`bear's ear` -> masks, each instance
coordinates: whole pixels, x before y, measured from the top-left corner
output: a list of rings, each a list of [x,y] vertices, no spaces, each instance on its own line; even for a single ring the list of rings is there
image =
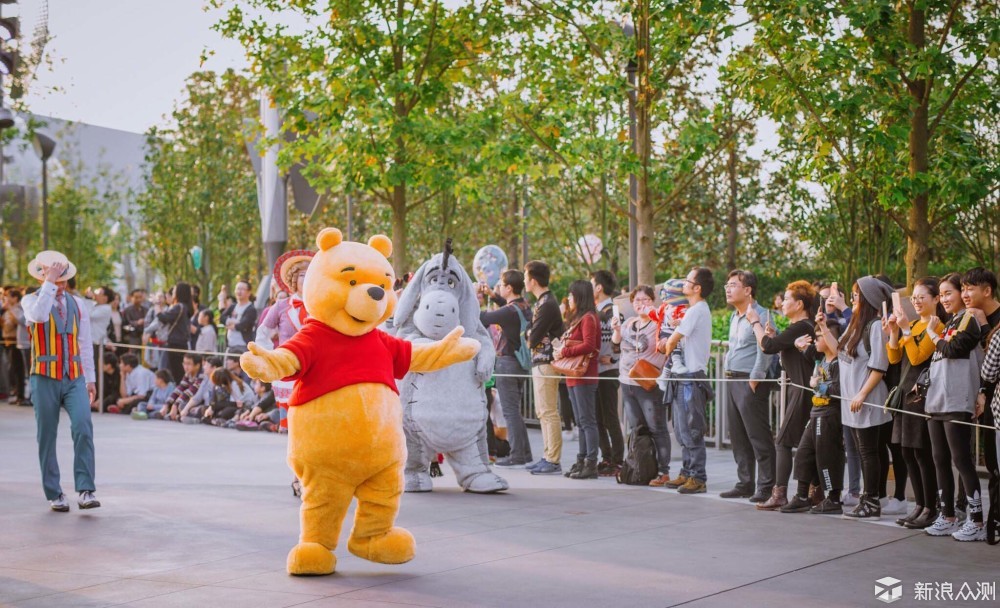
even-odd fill
[[[316,241],[317,245],[321,251],[326,251],[338,245],[342,242],[343,238],[342,232],[336,228],[324,228],[318,235]]]
[[[374,235],[368,240],[368,245],[383,254],[387,258],[391,257],[393,247],[390,239],[383,235]]]

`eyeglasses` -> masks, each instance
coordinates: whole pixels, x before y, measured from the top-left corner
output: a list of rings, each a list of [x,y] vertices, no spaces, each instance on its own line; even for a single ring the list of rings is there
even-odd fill
[[[738,289],[744,287],[742,284],[738,283],[727,283],[723,286],[725,290],[733,290]]]
[[[650,303],[653,301],[651,298],[644,296],[636,296],[633,300],[634,303]]]

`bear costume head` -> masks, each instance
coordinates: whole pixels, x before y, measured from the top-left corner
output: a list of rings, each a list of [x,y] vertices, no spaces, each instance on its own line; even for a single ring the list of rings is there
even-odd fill
[[[395,273],[388,259],[392,252],[392,242],[384,235],[374,235],[366,244],[344,240],[341,231],[335,228],[326,228],[319,233],[316,242],[319,249],[309,266],[304,283],[303,298],[307,312],[311,317],[348,336],[359,336],[368,333],[394,314],[397,301],[396,295],[392,288],[395,281]]]

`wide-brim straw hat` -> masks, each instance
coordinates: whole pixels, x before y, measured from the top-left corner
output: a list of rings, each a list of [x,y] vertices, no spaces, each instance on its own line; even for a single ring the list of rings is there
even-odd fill
[[[291,275],[292,272],[298,264],[303,262],[309,263],[316,253],[308,250],[293,250],[285,253],[277,259],[273,271],[273,277],[280,289],[290,294],[295,290],[290,289]]]
[[[43,281],[46,279],[45,275],[47,268],[56,263],[62,263],[67,265],[67,269],[62,274],[59,279],[60,281],[69,279],[73,277],[77,274],[77,269],[73,263],[69,261],[65,255],[57,251],[51,250],[47,250],[38,253],[28,264],[28,272],[35,279]]]

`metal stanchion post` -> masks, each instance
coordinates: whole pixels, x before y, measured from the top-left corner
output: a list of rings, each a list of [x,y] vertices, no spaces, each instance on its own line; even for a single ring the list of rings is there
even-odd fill
[[[98,350],[98,369],[96,370],[98,391],[97,392],[98,397],[99,413],[104,413],[104,374],[103,370],[104,360],[104,354],[105,350],[103,346]]]

